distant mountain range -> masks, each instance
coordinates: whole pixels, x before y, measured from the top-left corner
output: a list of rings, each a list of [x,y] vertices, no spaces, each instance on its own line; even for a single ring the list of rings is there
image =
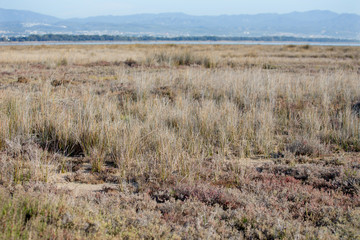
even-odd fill
[[[360,16],[355,14],[338,14],[333,12],[327,11],[294,12],[286,14],[227,15],[213,16],[193,16],[181,13],[141,14],[122,16],[102,16],[83,18],[61,19],[28,11],[0,9],[0,36],[12,36],[36,34],[98,34],[121,35],[132,35],[137,36],[141,35],[162,36],[203,36],[207,35],[216,36],[243,36],[247,37],[270,36],[323,37],[350,39],[360,39]]]

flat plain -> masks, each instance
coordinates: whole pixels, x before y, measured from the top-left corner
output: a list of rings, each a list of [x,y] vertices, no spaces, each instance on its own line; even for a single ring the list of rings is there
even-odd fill
[[[360,239],[360,48],[304,45],[262,46],[227,45],[122,45],[76,46],[0,46],[0,239]]]

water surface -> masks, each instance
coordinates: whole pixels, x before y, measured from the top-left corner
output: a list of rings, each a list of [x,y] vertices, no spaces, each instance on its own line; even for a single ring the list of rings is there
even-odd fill
[[[360,46],[360,43],[348,43],[334,42],[336,43],[328,42],[272,42],[250,41],[95,41],[73,42],[67,42],[65,41],[63,42],[58,42],[0,42],[0,46],[28,46],[51,45],[137,45],[135,44],[144,45],[159,45],[163,44],[190,45],[302,45],[325,46]]]

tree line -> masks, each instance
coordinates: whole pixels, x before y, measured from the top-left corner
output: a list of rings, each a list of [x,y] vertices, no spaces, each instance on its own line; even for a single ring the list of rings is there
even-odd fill
[[[60,42],[67,41],[71,42],[92,41],[159,41],[253,41],[276,42],[354,42],[354,40],[345,39],[325,38],[307,38],[287,36],[273,36],[251,37],[240,37],[230,36],[226,37],[220,36],[185,36],[171,37],[149,36],[133,36],[111,35],[80,35],[58,34],[46,34],[42,35],[39,35],[0,37],[0,42],[41,42],[45,41]]]

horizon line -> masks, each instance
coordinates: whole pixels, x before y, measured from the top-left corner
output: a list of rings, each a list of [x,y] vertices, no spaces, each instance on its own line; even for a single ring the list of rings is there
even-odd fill
[[[172,14],[181,14],[190,16],[201,17],[209,17],[228,16],[249,15],[259,15],[266,14],[283,15],[295,13],[321,12],[328,12],[340,15],[356,15],[360,16],[360,13],[339,12],[335,12],[331,10],[313,9],[314,10],[302,11],[298,11],[296,10],[288,12],[281,13],[275,12],[269,12],[249,13],[229,14],[225,13],[219,14],[191,14],[183,12],[171,12],[173,11],[165,12],[160,12],[156,13],[146,12],[137,13],[123,14],[116,15],[112,14],[94,15],[92,15],[84,17],[66,17],[68,18],[58,17],[50,14],[37,12],[36,11],[21,9],[17,9],[1,8],[0,6],[0,9],[14,11],[18,11],[29,12],[37,14],[45,15],[51,17],[57,18],[62,20],[75,19],[83,19],[95,17],[121,17],[137,15],[151,15]]]

